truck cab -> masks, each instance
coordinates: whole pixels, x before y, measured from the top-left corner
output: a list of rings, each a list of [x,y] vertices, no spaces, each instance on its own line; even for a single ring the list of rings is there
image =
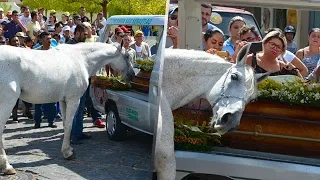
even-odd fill
[[[108,36],[118,25],[131,26],[133,30],[139,30],[143,26],[156,28],[158,32],[145,37],[144,41],[148,43],[150,48],[152,46],[157,46],[157,52],[150,58],[154,60],[155,63],[151,72],[147,91],[139,91],[133,88],[123,91],[119,91],[99,88],[92,85],[90,87],[90,94],[92,98],[93,104],[96,109],[106,114],[106,128],[108,137],[112,140],[122,140],[125,138],[127,130],[134,129],[147,134],[153,135],[154,131],[154,126],[158,113],[158,92],[159,74],[164,47],[163,37],[167,34],[163,34],[167,31],[164,30],[166,18],[162,15],[119,15],[110,17],[107,20],[107,25],[100,41],[104,42],[108,41]],[[139,73],[139,69],[134,68],[136,75]]]

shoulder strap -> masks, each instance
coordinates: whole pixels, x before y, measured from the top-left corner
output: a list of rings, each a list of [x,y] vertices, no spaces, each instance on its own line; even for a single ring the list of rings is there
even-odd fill
[[[252,59],[252,63],[251,65],[255,70],[257,65],[256,53],[253,53]]]
[[[305,57],[305,49],[303,47],[302,55],[302,59],[306,58]]]

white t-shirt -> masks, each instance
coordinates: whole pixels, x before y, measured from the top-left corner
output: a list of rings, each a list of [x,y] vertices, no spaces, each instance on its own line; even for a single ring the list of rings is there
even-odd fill
[[[296,56],[291,52],[287,50],[286,51],[282,57],[279,58],[282,60],[284,59],[286,62],[291,63]]]
[[[31,21],[31,16],[27,17],[23,16],[20,16],[19,19],[23,26],[26,27],[27,23]]]

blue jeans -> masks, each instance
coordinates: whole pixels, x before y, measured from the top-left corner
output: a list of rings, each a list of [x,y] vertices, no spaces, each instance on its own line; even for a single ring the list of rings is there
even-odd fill
[[[56,104],[55,102],[56,108],[56,113],[59,114],[61,113],[60,110],[59,102],[57,102]],[[49,113],[47,108],[43,108],[43,110],[44,114],[48,116],[48,112]]]
[[[90,89],[89,87],[86,92],[86,103],[85,103],[88,111],[91,113],[92,118],[92,122],[95,123],[96,120],[101,119],[102,119],[102,115],[101,112],[100,112],[94,108],[91,97],[90,96],[89,88]]]
[[[84,93],[84,95],[80,98],[80,102],[78,108],[74,117],[72,127],[71,136],[76,137],[78,137],[82,135],[83,133],[83,116],[85,104],[86,98],[86,93]]]
[[[23,102],[26,108],[31,108],[32,106],[32,104],[24,101]],[[14,108],[18,108],[19,102],[20,99],[18,99],[14,107]]]
[[[42,120],[41,115],[42,117],[42,112],[45,111],[47,112],[48,122],[49,124],[50,122],[50,124],[55,122],[56,112],[56,108],[55,103],[48,103],[46,104],[35,104],[35,108],[34,119],[36,122],[40,122],[40,124]]]

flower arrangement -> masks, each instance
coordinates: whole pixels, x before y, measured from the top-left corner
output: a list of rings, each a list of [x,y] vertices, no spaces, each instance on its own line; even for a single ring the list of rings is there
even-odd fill
[[[153,67],[155,63],[155,61],[151,59],[146,59],[148,60],[136,60],[135,63],[135,67],[144,71],[151,72],[153,69]]]
[[[212,151],[213,147],[221,145],[220,139],[220,135],[216,134],[212,127],[207,126],[210,119],[210,115],[213,113],[207,112],[199,112],[201,111],[196,112],[195,110],[191,110],[180,108],[180,109],[173,111],[174,121],[174,127],[175,129],[174,134],[175,150],[182,150],[202,152],[207,152]]]
[[[281,82],[268,78],[258,84],[258,99],[261,100],[274,101],[288,104],[293,105],[300,105],[312,107],[320,107],[320,88],[319,84],[306,84],[302,79],[297,79],[293,81],[289,81]]]
[[[105,89],[118,90],[122,91],[129,90],[131,87],[130,83],[126,82],[123,77],[119,76],[118,77],[110,76],[112,77],[104,76],[94,76],[92,80],[92,84],[96,87],[102,88]]]

